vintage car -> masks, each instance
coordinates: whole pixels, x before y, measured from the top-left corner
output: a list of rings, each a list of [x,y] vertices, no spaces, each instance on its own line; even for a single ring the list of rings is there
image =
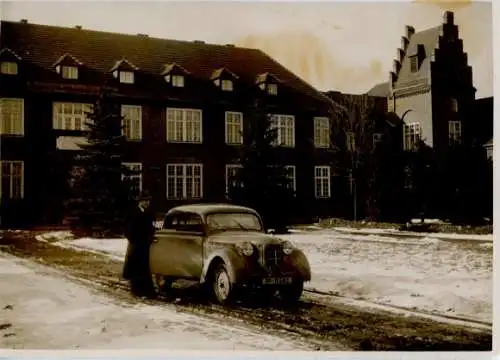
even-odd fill
[[[255,210],[245,207],[227,204],[193,204],[172,208],[165,216],[162,228],[156,231],[150,250],[150,267],[157,292],[167,295],[174,281],[180,279],[194,280],[200,282],[210,293],[216,302],[223,304],[231,302],[246,289],[269,300],[277,291],[284,302],[296,302],[302,294],[304,282],[311,280],[310,265],[304,253],[290,242],[266,233],[260,216]]]

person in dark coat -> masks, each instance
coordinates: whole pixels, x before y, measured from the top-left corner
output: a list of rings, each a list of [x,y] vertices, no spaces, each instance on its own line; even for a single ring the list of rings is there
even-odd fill
[[[123,278],[130,280],[131,291],[134,295],[142,297],[155,297],[156,294],[153,283],[149,265],[149,252],[155,231],[154,224],[155,218],[150,209],[150,198],[145,192],[139,197],[137,206],[134,207],[126,218],[125,229],[125,235],[128,241],[128,246],[123,271]]]

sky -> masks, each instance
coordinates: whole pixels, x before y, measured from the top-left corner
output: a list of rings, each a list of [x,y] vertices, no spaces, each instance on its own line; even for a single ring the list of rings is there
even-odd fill
[[[240,1],[195,2],[191,1],[102,1],[16,1],[12,2],[0,1],[0,17],[4,20],[18,21],[23,18],[33,23],[72,27],[78,25],[90,29],[133,34],[142,33],[155,37],[183,40],[202,40],[208,43],[229,44],[262,49],[283,65],[320,90],[334,90],[346,93],[364,93],[378,83],[387,81],[405,30],[405,25],[413,25],[417,31],[438,25],[443,21],[443,11],[450,10],[455,12],[455,21],[459,26],[459,36],[464,40],[464,49],[468,54],[469,64],[473,67],[474,84],[477,89],[476,99],[493,95],[493,53],[492,2],[462,1],[458,2],[421,0],[384,2],[336,1],[298,1],[294,2]]]

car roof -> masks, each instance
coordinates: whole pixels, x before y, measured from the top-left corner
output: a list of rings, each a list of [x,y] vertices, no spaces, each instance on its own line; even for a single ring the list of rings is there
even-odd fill
[[[188,212],[195,213],[201,215],[205,215],[209,213],[220,212],[245,212],[257,214],[255,210],[251,208],[237,205],[222,203],[216,203],[212,204],[206,203],[201,203],[199,204],[193,204],[176,206],[168,211],[166,215],[176,212]]]

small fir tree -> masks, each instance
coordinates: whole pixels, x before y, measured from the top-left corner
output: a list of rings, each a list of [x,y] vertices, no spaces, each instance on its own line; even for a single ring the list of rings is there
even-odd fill
[[[121,233],[125,213],[131,204],[132,198],[129,181],[123,181],[123,177],[132,175],[132,171],[122,165],[123,152],[125,139],[121,132],[122,117],[119,112],[119,107],[109,100],[109,95],[103,90],[99,95],[91,112],[87,114],[87,143],[80,145],[82,150],[75,158],[75,164],[71,176],[71,186],[70,197],[66,205],[69,222],[73,231],[92,236],[103,236]]]
[[[267,229],[273,228],[278,232],[284,232],[290,223],[293,210],[294,193],[291,180],[285,167],[285,159],[280,155],[276,145],[277,137],[277,129],[272,126],[272,122],[264,98],[258,96],[254,101],[246,119],[243,134],[243,145],[239,157],[239,163],[243,166],[234,179],[230,179],[229,186],[229,196],[233,202],[256,209],[262,216]]]

